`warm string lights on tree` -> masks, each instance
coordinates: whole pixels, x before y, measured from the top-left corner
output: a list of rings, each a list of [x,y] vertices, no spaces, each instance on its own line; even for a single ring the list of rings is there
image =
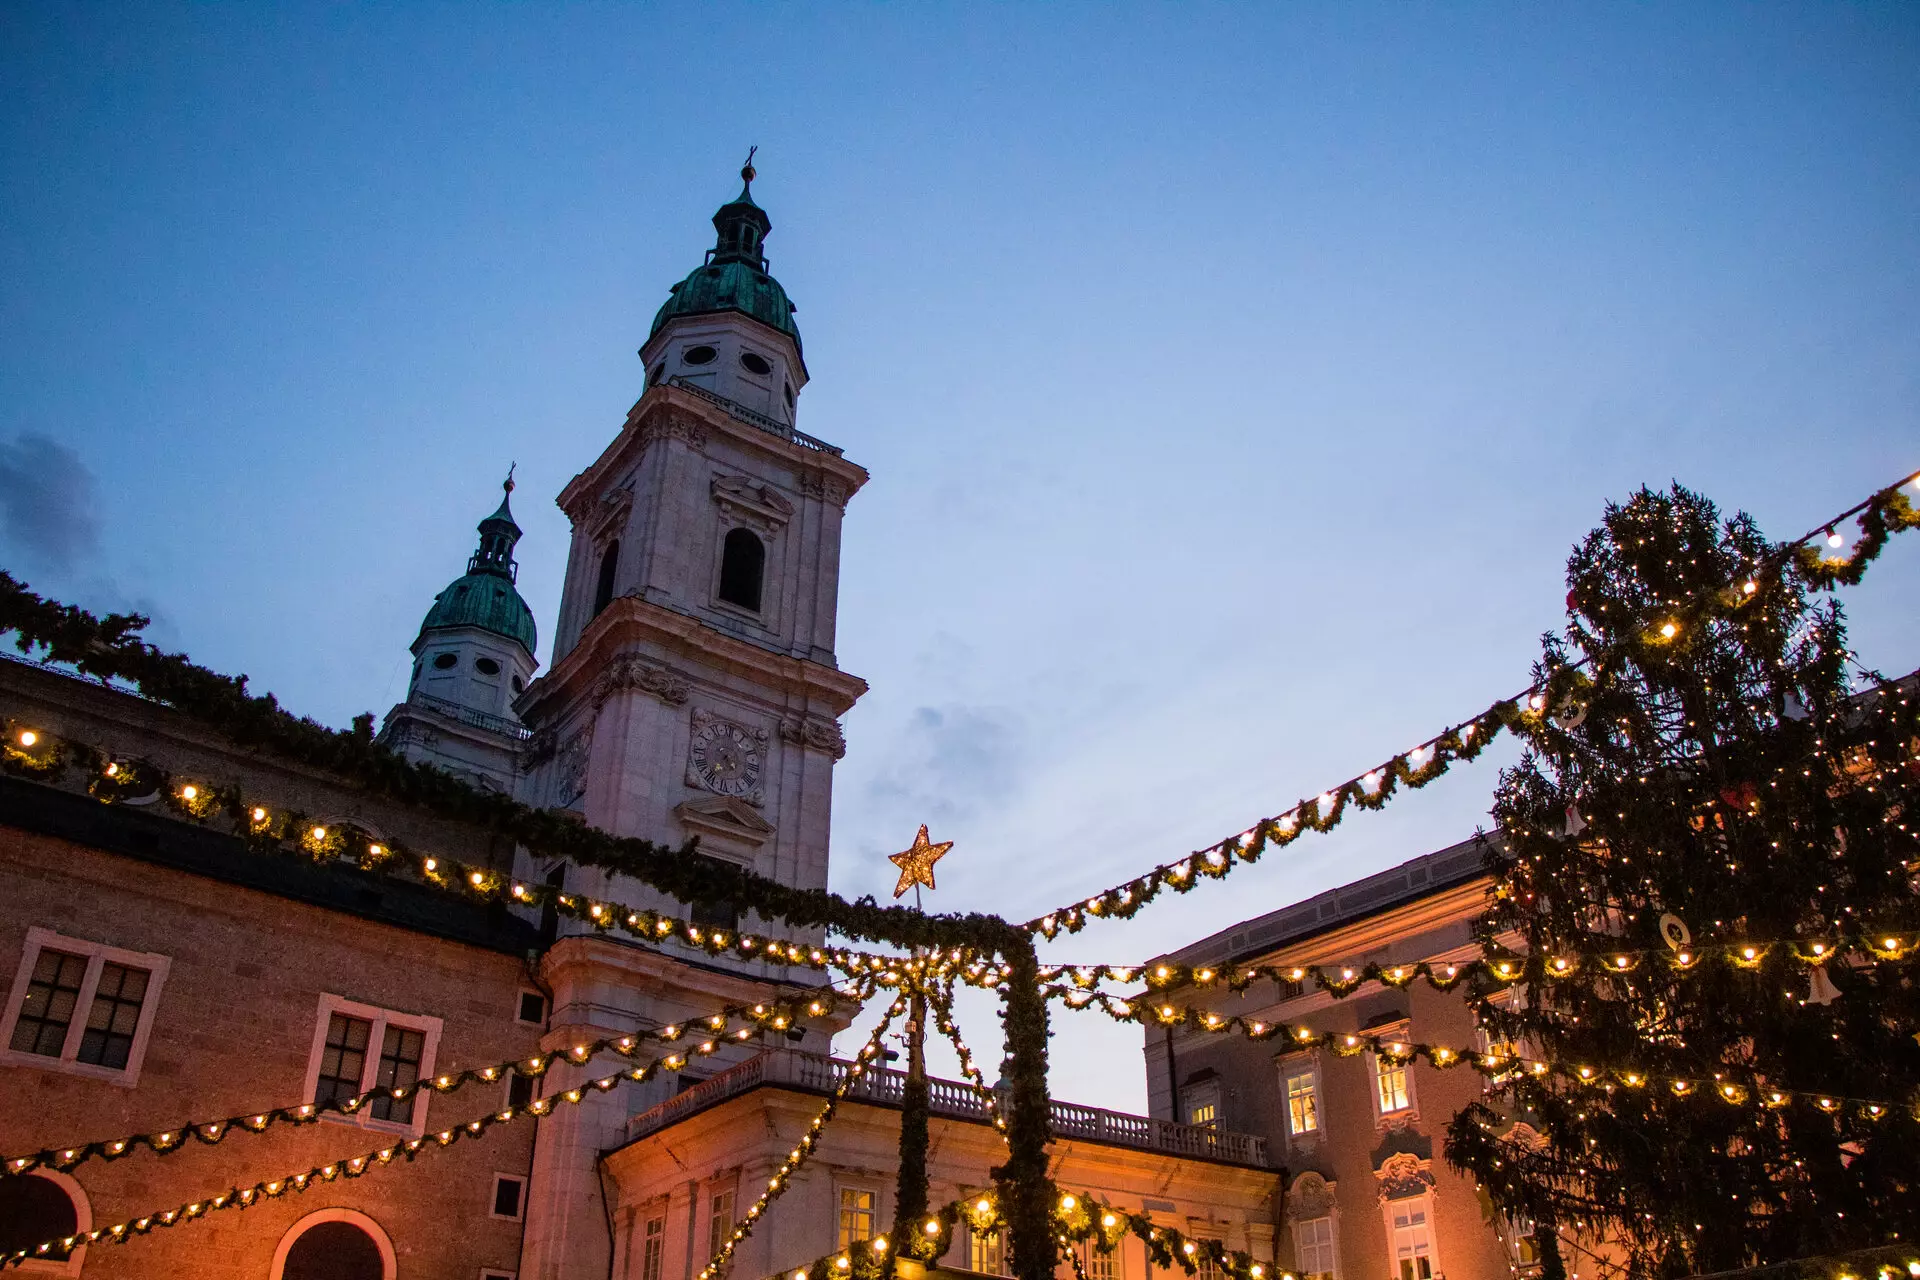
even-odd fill
[[[409,1085],[381,1086],[347,1098],[269,1108],[213,1120],[191,1121],[117,1138],[76,1143],[0,1159],[0,1177],[23,1175],[41,1167],[66,1172],[92,1160],[113,1161],[145,1149],[165,1156],[196,1144],[215,1145],[235,1133],[262,1133],[275,1126],[314,1124],[329,1114],[354,1115],[384,1098],[402,1102],[419,1093],[449,1095],[472,1083],[494,1084],[513,1077],[540,1079],[556,1064],[584,1065],[603,1052],[631,1059],[647,1044],[689,1042],[685,1050],[644,1065],[645,1079],[658,1071],[680,1071],[690,1059],[712,1055],[725,1046],[760,1041],[770,1031],[784,1031],[798,1022],[830,1015],[850,1001],[857,1006],[872,996],[870,983],[843,995],[828,989],[802,999],[731,1006],[715,1014],[659,1028],[577,1043],[567,1048],[481,1067],[438,1073]]]
[[[1749,1073],[1727,1070],[1689,1076],[1628,1065],[1600,1065],[1535,1058],[1512,1052],[1464,1048],[1388,1036],[1325,1031],[1282,1020],[1268,1021],[1173,1004],[1160,997],[1127,997],[1058,986],[1049,989],[1075,1008],[1096,1008],[1116,1021],[1187,1029],[1219,1035],[1238,1035],[1257,1042],[1277,1040],[1298,1051],[1323,1049],[1345,1058],[1367,1053],[1392,1066],[1407,1066],[1419,1061],[1441,1070],[1465,1066],[1500,1084],[1517,1075],[1536,1079],[1550,1077],[1607,1094],[1617,1089],[1667,1090],[1677,1097],[1711,1097],[1724,1104],[1774,1110],[1798,1104],[1829,1115],[1848,1114],[1877,1121],[1894,1114],[1901,1105],[1887,1098],[1873,1099],[1777,1087]]]
[[[548,1115],[559,1102],[575,1106],[591,1094],[606,1093],[624,1083],[644,1081],[664,1065],[664,1060],[599,1077],[557,1094],[517,1107],[508,1107],[473,1120],[420,1137],[399,1141],[366,1153],[242,1187],[237,1185],[213,1196],[196,1199],[162,1211],[132,1217],[108,1227],[100,1227],[0,1255],[0,1270],[64,1254],[78,1247],[99,1244],[123,1244],[156,1230],[196,1221],[215,1211],[246,1208],[291,1194],[302,1193],[316,1185],[361,1177],[467,1141],[480,1140],[494,1129],[524,1117]]]
[[[1237,834],[1093,896],[1027,921],[1026,928],[1050,938],[1078,932],[1094,919],[1130,918],[1166,890],[1187,893],[1203,879],[1223,879],[1239,865],[1255,863],[1269,848],[1282,848],[1311,831],[1328,832],[1340,823],[1350,803],[1371,811],[1385,807],[1401,784],[1416,790],[1446,772],[1451,762],[1473,760],[1501,731],[1561,712],[1564,691],[1539,678],[1525,692],[1495,702],[1479,714],[1434,737]],[[1682,643],[1702,626],[1742,613],[1760,614],[1786,574],[1799,573],[1808,586],[1819,590],[1858,582],[1893,533],[1920,526],[1920,516],[1898,484],[1882,490],[1793,542],[1759,549],[1723,581],[1690,584],[1689,589],[1643,604],[1609,645],[1592,650],[1562,673],[1562,686],[1588,664],[1606,665],[1639,650]],[[1857,515],[1862,532],[1849,556],[1826,559],[1805,544]]]
[[[796,1172],[811,1158],[846,1095],[883,1061],[884,1040],[898,1016],[906,1010],[908,1001],[904,995],[896,997],[857,1054],[819,1112],[815,1115],[802,1137],[775,1171],[764,1190],[739,1221],[719,1249],[698,1274],[697,1280],[710,1280],[722,1273],[740,1243],[748,1238],[771,1204],[788,1189]],[[884,1251],[887,1238],[877,1237],[874,1245]]]
[[[1546,712],[1519,726],[1529,750],[1501,776],[1492,810],[1502,833],[1488,860],[1493,886],[1474,937],[1489,953],[1506,941],[1552,981],[1526,981],[1515,994],[1477,974],[1467,990],[1486,1035],[1551,1063],[1590,1070],[1611,1089],[1557,1072],[1510,1072],[1450,1123],[1446,1159],[1481,1185],[1500,1214],[1534,1222],[1550,1248],[1568,1223],[1606,1239],[1636,1275],[1708,1272],[1913,1238],[1920,1230],[1920,987],[1914,981],[1920,847],[1911,824],[1920,784],[1913,756],[1920,706],[1910,687],[1881,681],[1858,688],[1839,606],[1809,596],[1857,577],[1893,531],[1916,523],[1904,495],[1881,494],[1865,513],[1854,555],[1821,568],[1790,544],[1786,560],[1745,515],[1724,519],[1710,501],[1678,487],[1616,505],[1570,558],[1566,632],[1547,637],[1535,677]],[[1657,954],[1665,945],[1675,956],[1620,967],[1568,959],[1613,950]],[[1686,1082],[1687,1088],[1618,1088],[1623,1070]],[[1684,613],[1675,603],[1706,596],[1724,607]],[[1648,639],[1645,620],[1665,612],[1675,623]],[[1678,956],[1710,947],[1711,963],[1679,963]],[[1835,963],[1823,953],[1846,939],[1849,955]],[[1769,1107],[1776,1091],[1796,1105]]]

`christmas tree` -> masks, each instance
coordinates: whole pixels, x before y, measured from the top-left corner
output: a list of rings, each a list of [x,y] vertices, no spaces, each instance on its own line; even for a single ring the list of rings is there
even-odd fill
[[[1920,853],[1914,821],[1916,691],[1855,668],[1838,605],[1811,603],[1808,586],[1832,580],[1833,564],[1773,547],[1745,514],[1723,520],[1711,501],[1677,486],[1616,505],[1570,557],[1567,631],[1545,639],[1522,763],[1502,773],[1495,802],[1494,891],[1478,940],[1493,953],[1524,956],[1524,982],[1480,984],[1473,992],[1491,1050],[1515,1065],[1450,1126],[1447,1159],[1480,1182],[1499,1211],[1531,1231],[1554,1274],[1590,1245],[1631,1275],[1670,1276],[1860,1248],[1920,1235],[1920,996],[1914,963]]]

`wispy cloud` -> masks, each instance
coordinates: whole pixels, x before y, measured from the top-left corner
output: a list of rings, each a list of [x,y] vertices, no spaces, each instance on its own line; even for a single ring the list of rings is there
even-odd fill
[[[0,445],[0,536],[27,564],[69,573],[96,560],[101,550],[101,529],[97,480],[77,452],[43,434],[28,433]]]
[[[1022,720],[1010,709],[952,704],[941,707],[916,707],[889,747],[889,764],[868,784],[868,797],[875,812],[908,825],[928,822],[951,827],[967,823],[986,803],[1002,801],[1016,788],[1024,738]]]

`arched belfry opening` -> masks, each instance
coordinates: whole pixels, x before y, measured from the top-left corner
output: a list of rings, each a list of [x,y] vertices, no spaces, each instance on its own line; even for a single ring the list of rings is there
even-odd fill
[[[601,556],[592,610],[595,617],[610,604],[613,598],[621,543],[616,539],[609,542]]]
[[[723,542],[719,597],[724,602],[756,612],[760,611],[764,576],[765,548],[760,538],[748,529],[736,527],[727,533]]]

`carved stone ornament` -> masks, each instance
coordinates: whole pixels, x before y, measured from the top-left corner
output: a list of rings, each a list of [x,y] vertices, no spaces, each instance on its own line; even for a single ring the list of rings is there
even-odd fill
[[[616,691],[635,689],[651,694],[671,706],[686,703],[690,691],[687,681],[669,669],[649,662],[637,656],[628,655],[614,659],[597,679],[593,687],[592,700],[596,709]]]
[[[1290,1219],[1298,1220],[1324,1217],[1330,1213],[1335,1203],[1334,1187],[1320,1173],[1309,1171],[1299,1175],[1288,1190],[1286,1213]]]
[[[591,753],[593,723],[590,719],[587,725],[571,736],[559,750],[554,782],[554,803],[561,808],[573,808],[584,794]]]
[[[703,711],[695,711],[692,717],[687,782],[720,795],[741,798],[754,805],[763,804],[764,797],[760,782],[769,736],[765,729],[741,725]]]
[[[799,476],[799,487],[803,496],[830,503],[835,506],[844,508],[849,495],[846,485],[838,478],[823,471],[802,471]]]
[[[554,731],[550,726],[535,731],[522,747],[520,765],[523,770],[529,770],[543,763],[555,754],[557,739]]]
[[[592,541],[601,542],[625,526],[633,504],[632,477],[620,486],[606,491],[587,513],[584,531]]]
[[[674,808],[674,815],[692,834],[721,838],[754,847],[764,844],[774,832],[774,826],[758,815],[749,804],[727,795],[686,800]]]
[[[830,752],[836,760],[843,758],[846,751],[846,742],[837,721],[815,716],[793,716],[782,720],[779,728],[782,739],[800,745]]]
[[[703,449],[708,441],[705,427],[691,416],[671,409],[664,409],[646,416],[638,432],[638,439],[643,449],[660,440],[678,440],[688,444],[697,450]]]
[[[1379,1199],[1384,1202],[1423,1195],[1434,1187],[1436,1181],[1430,1170],[1431,1161],[1423,1161],[1410,1153],[1400,1152],[1388,1157],[1375,1172],[1379,1185]]]
[[[740,476],[717,475],[712,479],[711,490],[713,500],[729,518],[769,533],[776,532],[789,521],[795,509],[793,504],[776,489]]]

